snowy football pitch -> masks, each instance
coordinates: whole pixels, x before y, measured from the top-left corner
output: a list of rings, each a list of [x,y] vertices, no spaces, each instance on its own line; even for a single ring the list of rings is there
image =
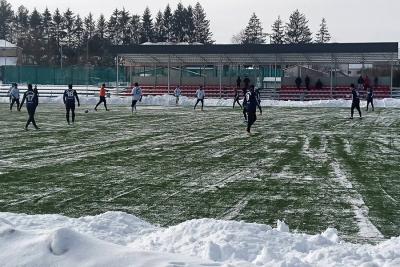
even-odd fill
[[[187,108],[140,107],[133,117],[125,106],[111,106],[112,112],[103,111],[84,113],[85,106],[78,110],[76,126],[66,126],[64,110],[60,105],[40,105],[37,114],[37,122],[42,130],[25,132],[26,111],[9,113],[7,105],[1,103],[0,108],[0,212],[13,212],[33,214],[56,213],[74,217],[97,214],[112,210],[126,211],[153,223],[165,226],[196,218],[232,219],[274,225],[277,219],[284,219],[292,229],[315,234],[331,227],[336,227],[343,238],[356,241],[371,240],[400,235],[400,143],[399,136],[400,124],[399,109],[382,109],[366,114],[363,120],[347,120],[349,109],[331,108],[267,108],[256,123],[253,136],[247,137],[240,109],[206,108],[205,113]]]

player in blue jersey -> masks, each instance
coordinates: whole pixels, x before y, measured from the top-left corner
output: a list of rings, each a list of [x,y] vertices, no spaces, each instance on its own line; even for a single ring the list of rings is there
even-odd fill
[[[38,105],[38,97],[37,93],[35,93],[33,89],[32,84],[28,84],[28,89],[24,94],[19,109],[21,109],[25,101],[26,101],[26,105],[29,116],[24,130],[28,130],[28,127],[31,122],[35,128],[36,129],[40,129],[36,124],[34,116],[35,116],[36,109]]]
[[[68,84],[68,89],[64,91],[63,97],[63,101],[66,109],[66,119],[69,125],[70,123],[70,111],[72,114],[72,123],[76,122],[75,121],[75,98],[78,104],[78,108],[80,105],[80,103],[78,95],[76,91],[75,89],[74,91],[72,84]]]

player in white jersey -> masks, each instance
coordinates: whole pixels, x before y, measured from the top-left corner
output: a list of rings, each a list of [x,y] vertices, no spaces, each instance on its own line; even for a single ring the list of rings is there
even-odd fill
[[[134,87],[131,92],[132,98],[132,106],[131,104],[132,110],[132,115],[134,110],[136,111],[136,106],[138,101],[141,102],[142,98],[142,90],[139,85],[138,83],[135,83]]]
[[[203,112],[204,102],[205,94],[204,90],[202,86],[200,86],[198,90],[196,92],[197,101],[194,107],[195,110],[199,102],[201,102],[202,106],[201,105],[201,109]]]
[[[178,105],[180,96],[181,96],[181,91],[180,86],[177,86],[174,91],[174,95],[176,99],[176,105]]]
[[[10,110],[11,112],[14,104],[15,102],[17,105],[17,110],[20,111],[19,107],[20,103],[19,98],[20,100],[20,95],[18,87],[19,86],[15,83],[14,82],[9,92],[10,100]]]

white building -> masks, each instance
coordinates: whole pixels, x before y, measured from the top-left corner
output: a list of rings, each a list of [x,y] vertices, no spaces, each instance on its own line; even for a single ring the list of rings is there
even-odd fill
[[[15,66],[20,62],[22,51],[22,49],[16,46],[16,45],[4,40],[0,40],[0,66]]]

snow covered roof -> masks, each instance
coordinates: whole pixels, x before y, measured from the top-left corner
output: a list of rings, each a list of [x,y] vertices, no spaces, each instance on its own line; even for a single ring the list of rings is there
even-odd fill
[[[17,47],[16,45],[4,40],[0,40],[0,48],[11,48],[9,47],[13,48]]]
[[[278,44],[238,45],[226,44],[204,45],[144,45],[122,46],[115,46],[111,48],[112,52],[122,57],[125,61],[125,65],[133,65],[156,64],[165,66],[169,64],[188,65],[249,64],[265,65],[277,63],[280,64],[292,64],[305,63],[309,64],[324,63],[348,64],[353,63],[393,63],[398,61],[398,43],[330,43],[328,44]]]

